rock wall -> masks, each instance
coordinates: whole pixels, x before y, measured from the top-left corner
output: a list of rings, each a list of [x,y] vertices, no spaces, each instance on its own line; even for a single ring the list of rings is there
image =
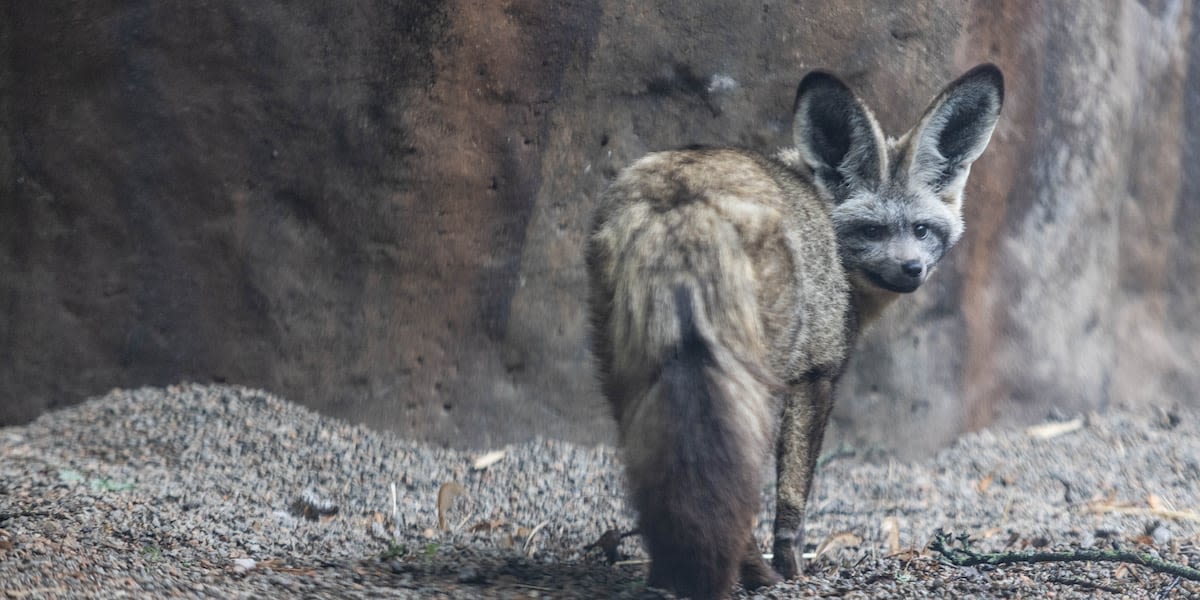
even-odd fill
[[[925,288],[894,309],[865,339],[841,391],[834,436],[916,453],[939,446],[964,429],[1122,403],[1196,402],[1200,379],[1200,103],[1200,6],[1185,0],[1070,3],[977,0],[961,3],[664,0],[629,4],[610,0],[186,2],[48,0],[0,7],[0,423],[14,423],[113,387],[209,379],[264,387],[327,413],[453,445],[484,446],[540,435],[590,442],[612,439],[613,429],[593,381],[585,337],[581,247],[594,197],[617,170],[647,151],[694,143],[731,144],[770,150],[787,143],[793,88],[807,68],[838,70],[876,109],[884,128],[898,135],[945,82],[979,61],[997,62],[1008,76],[1005,112],[989,150],[976,165],[967,193],[967,236]]]

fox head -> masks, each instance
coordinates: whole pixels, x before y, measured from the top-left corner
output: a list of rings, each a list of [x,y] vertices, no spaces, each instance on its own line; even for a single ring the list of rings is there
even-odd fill
[[[926,279],[931,269],[963,234],[962,195],[972,163],[984,152],[997,121],[1003,100],[1003,77],[998,67],[986,64],[977,66],[947,86],[931,103],[913,129],[896,140],[885,139],[873,115],[846,85],[836,77],[824,72],[809,73],[799,84],[794,107],[794,139],[800,162],[809,170],[820,195],[832,205],[832,216],[844,268],[855,287],[898,293],[914,292]]]

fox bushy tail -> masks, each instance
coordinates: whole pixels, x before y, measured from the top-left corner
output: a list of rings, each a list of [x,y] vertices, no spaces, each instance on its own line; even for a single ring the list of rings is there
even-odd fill
[[[770,450],[772,379],[763,366],[750,363],[721,343],[717,333],[709,330],[701,301],[686,284],[678,284],[671,295],[678,324],[678,343],[666,348],[658,370],[652,372],[632,417],[624,420],[623,435],[632,499],[640,515],[639,525],[652,560],[649,583],[697,600],[725,597],[736,580],[741,559],[750,548],[753,524],[759,509],[764,466]]]

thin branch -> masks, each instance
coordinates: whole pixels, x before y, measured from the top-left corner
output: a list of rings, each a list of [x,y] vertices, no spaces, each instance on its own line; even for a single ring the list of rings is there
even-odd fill
[[[856,449],[851,445],[843,443],[837,448],[823,455],[819,456],[817,463],[817,469],[822,470],[830,463],[837,459],[849,457],[854,457],[857,453]]]
[[[1021,563],[1060,562],[1119,562],[1143,566],[1155,571],[1194,581],[1200,581],[1200,570],[1180,564],[1162,560],[1148,554],[1111,550],[1080,549],[1071,551],[978,553],[970,549],[967,535],[963,534],[956,537],[961,547],[955,549],[949,541],[949,535],[938,529],[930,545],[930,549],[939,553],[944,561],[957,566],[994,565]]]
[[[622,532],[617,529],[612,529],[608,530],[596,541],[586,546],[583,550],[586,552],[593,548],[600,548],[604,553],[609,563],[614,565],[620,562],[620,557],[619,547],[621,540],[627,537],[640,534],[640,530],[636,528],[627,532]]]
[[[1192,511],[1184,511],[1150,507],[1148,508],[1129,506],[1105,505],[1090,505],[1083,510],[1096,514],[1104,513],[1127,514],[1151,516],[1181,521],[1191,521],[1200,522],[1200,512]]]
[[[1175,587],[1177,587],[1180,581],[1180,577],[1176,576],[1172,581],[1167,587],[1163,589],[1159,595],[1159,600],[1164,600],[1168,598]]]

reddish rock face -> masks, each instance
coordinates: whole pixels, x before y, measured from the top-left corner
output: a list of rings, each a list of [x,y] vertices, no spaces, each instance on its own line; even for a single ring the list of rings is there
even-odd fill
[[[330,414],[453,445],[483,446],[539,435],[593,442],[613,437],[587,354],[581,248],[594,198],[616,171],[645,152],[698,142],[770,149],[789,143],[789,110],[796,83],[813,66],[837,70],[866,98],[890,133],[902,133],[941,85],[979,61],[997,62],[1008,78],[1004,114],[990,148],[975,166],[966,197],[967,236],[923,289],[894,308],[865,339],[841,391],[836,435],[917,452],[935,448],[966,428],[1121,403],[1189,401],[1200,391],[1200,119],[1200,7],[1192,2],[968,3],[846,2],[808,6],[798,3],[531,1],[170,3],[10,2],[0,13],[0,423],[14,423],[113,387],[214,379],[264,387]]]

